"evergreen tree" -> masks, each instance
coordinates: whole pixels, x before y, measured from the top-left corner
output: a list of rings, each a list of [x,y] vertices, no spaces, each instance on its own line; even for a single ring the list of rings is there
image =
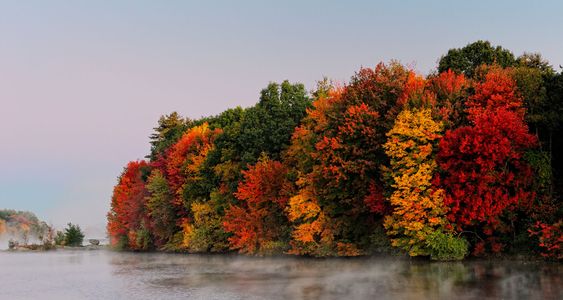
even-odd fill
[[[79,225],[71,224],[73,223],[68,223],[66,228],[65,229],[65,245],[68,246],[82,246],[84,235]]]

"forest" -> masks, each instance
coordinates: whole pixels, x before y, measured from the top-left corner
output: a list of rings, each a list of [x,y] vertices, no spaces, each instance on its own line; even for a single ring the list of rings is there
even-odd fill
[[[299,255],[316,257],[369,255],[377,253],[404,253],[436,260],[458,260],[470,256],[526,255],[558,260],[563,258],[562,245],[563,145],[563,70],[552,67],[539,53],[525,53],[517,57],[509,50],[486,41],[478,41],[459,48],[450,49],[440,58],[436,70],[424,77],[397,61],[377,64],[374,68],[361,68],[345,83],[337,83],[325,78],[310,92],[300,83],[271,83],[261,91],[258,103],[248,108],[230,108],[218,115],[195,119],[186,118],[175,112],[161,117],[150,139],[151,150],[145,159],[127,163],[113,190],[107,228],[111,244],[116,249],[139,251],[216,252],[236,252],[252,255]]]

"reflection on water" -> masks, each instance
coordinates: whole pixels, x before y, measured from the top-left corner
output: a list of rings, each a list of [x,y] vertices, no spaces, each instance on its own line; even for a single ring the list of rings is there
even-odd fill
[[[344,299],[558,299],[562,299],[561,263],[545,263],[470,261],[447,263],[435,263],[387,257],[351,259],[312,259],[287,257],[279,258],[258,258],[223,255],[191,255],[152,253],[118,253],[106,251],[57,251],[45,253],[0,253],[0,299],[7,299]]]

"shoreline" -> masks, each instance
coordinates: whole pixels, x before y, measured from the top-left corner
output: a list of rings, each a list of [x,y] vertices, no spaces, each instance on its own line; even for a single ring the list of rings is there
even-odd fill
[[[48,252],[60,250],[66,251],[67,250],[101,250],[110,249],[109,245],[97,245],[75,246],[56,246],[52,248],[46,248],[42,245],[27,245],[23,246],[19,246],[13,249],[1,249],[0,252],[10,253],[11,252],[15,253],[18,252]]]
[[[426,257],[411,257],[406,254],[374,253],[369,255],[353,256],[340,256],[318,257],[286,254],[268,255],[259,256],[257,255],[246,255],[234,252],[218,253],[194,252],[196,253],[157,250],[149,251],[134,251],[114,250],[108,245],[89,245],[85,246],[74,247],[66,246],[58,246],[52,249],[31,249],[20,247],[17,249],[1,249],[0,253],[38,253],[58,251],[95,251],[104,250],[115,253],[136,254],[142,255],[151,254],[161,254],[195,256],[208,257],[217,256],[244,258],[271,259],[283,259],[290,258],[302,260],[320,261],[327,260],[354,260],[378,258],[382,258],[394,260],[407,260],[414,263],[465,263],[478,261],[497,262],[506,262],[537,263],[544,263],[561,265],[561,261],[545,259],[534,255],[512,254],[509,255],[505,254],[496,256],[468,257],[462,260],[437,261]]]

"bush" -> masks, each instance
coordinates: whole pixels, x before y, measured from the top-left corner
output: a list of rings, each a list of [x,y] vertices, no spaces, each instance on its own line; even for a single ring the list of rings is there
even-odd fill
[[[432,260],[448,261],[449,260],[461,260],[467,255],[468,251],[468,245],[467,241],[463,238],[455,236],[449,233],[444,233],[440,231],[435,231],[427,236],[426,240],[426,244],[430,251],[430,256]]]
[[[64,242],[66,246],[82,246],[83,238],[84,240],[84,235],[79,226],[71,223],[68,223],[68,225],[66,229],[64,234],[65,238],[64,237]]]
[[[65,244],[65,234],[61,231],[57,231],[55,236],[54,239],[55,244],[61,246]]]

